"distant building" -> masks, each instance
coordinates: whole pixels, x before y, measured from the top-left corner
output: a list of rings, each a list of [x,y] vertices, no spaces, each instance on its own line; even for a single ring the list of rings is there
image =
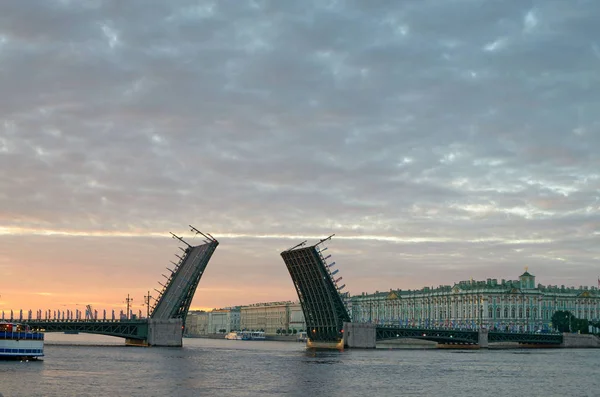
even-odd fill
[[[185,334],[192,336],[200,336],[210,334],[227,333],[233,330],[240,330],[240,307],[231,307],[233,308],[216,309],[209,311],[189,311],[186,322]]]
[[[208,323],[209,317],[208,312],[204,311],[189,311],[186,319],[185,330],[185,334],[188,335],[195,336],[206,335],[208,332]]]
[[[267,334],[275,335],[282,332],[304,331],[306,327],[302,310],[300,304],[296,302],[291,302],[277,302],[261,303],[240,307],[240,326],[241,330],[254,330],[263,331]]]
[[[352,321],[405,326],[434,327],[456,327],[473,329],[482,326],[491,328],[527,331],[551,328],[551,317],[557,311],[569,311],[579,318],[597,321],[600,317],[600,290],[595,287],[585,287],[545,286],[535,283],[535,276],[526,271],[516,280],[503,280],[499,283],[495,278],[484,281],[462,281],[451,286],[441,286],[437,288],[426,287],[420,290],[393,290],[352,296],[349,303]]]

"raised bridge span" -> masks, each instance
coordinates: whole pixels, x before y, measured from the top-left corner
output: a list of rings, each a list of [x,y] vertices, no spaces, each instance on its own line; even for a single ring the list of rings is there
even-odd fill
[[[148,346],[182,346],[183,329],[188,311],[195,292],[208,263],[217,247],[220,243],[209,234],[205,234],[190,225],[191,231],[203,237],[203,244],[193,246],[177,235],[172,234],[184,247],[179,247],[183,255],[176,254],[178,260],[172,262],[173,268],[167,268],[169,274],[166,283],[162,284],[162,290],[156,290],[158,294],[148,319],[98,320],[21,320],[33,329],[48,332],[78,332],[105,335],[126,338],[126,344]]]
[[[339,291],[344,287],[337,284],[341,279],[341,276],[336,278],[337,270],[333,268],[335,262],[327,262],[330,256],[325,253],[327,249],[323,244],[331,238],[331,236],[312,246],[305,246],[304,242],[281,253],[297,292],[304,315],[307,327],[308,341],[308,346],[325,347],[343,347],[343,324],[351,321],[344,300],[344,295]]]

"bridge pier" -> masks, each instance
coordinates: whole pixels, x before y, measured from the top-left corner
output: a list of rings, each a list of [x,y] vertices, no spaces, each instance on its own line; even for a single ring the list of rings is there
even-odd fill
[[[148,346],[178,347],[182,347],[183,329],[183,323],[181,318],[169,319],[154,319],[150,318],[148,325],[148,334],[146,342]]]
[[[343,322],[343,343],[344,347],[353,348],[362,348],[371,349],[376,347],[376,328],[375,324],[361,323]]]
[[[488,339],[489,334],[489,330],[486,328],[480,328],[478,331],[478,342],[479,348],[483,348],[487,349],[489,346],[489,337]]]

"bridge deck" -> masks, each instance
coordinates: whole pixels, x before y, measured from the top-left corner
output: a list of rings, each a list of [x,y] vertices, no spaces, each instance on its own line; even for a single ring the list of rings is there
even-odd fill
[[[376,327],[376,340],[389,340],[403,338],[420,339],[434,341],[443,344],[479,344],[479,332],[475,330],[442,329],[420,328],[411,328],[389,327]],[[555,333],[524,333],[496,332],[492,331],[488,333],[488,343],[510,342],[522,344],[551,345],[559,345],[563,343],[563,335]]]
[[[403,338],[420,339],[434,341],[443,344],[478,344],[479,340],[479,335],[477,331],[465,330],[433,329],[417,328],[376,327],[376,340],[386,340]]]
[[[148,322],[145,318],[144,320],[100,321],[93,321],[89,320],[81,321],[66,321],[56,320],[52,321],[36,320],[23,320],[22,323],[27,324],[34,330],[45,332],[75,332],[96,334],[126,338],[145,340],[148,335]]]

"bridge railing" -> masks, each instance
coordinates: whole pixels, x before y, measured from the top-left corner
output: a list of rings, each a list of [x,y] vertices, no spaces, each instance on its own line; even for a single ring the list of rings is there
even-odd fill
[[[22,323],[38,323],[42,322],[47,323],[121,323],[126,322],[130,323],[133,322],[144,323],[148,321],[148,318],[124,319],[38,319],[30,318],[32,319],[23,318],[21,319],[17,318],[12,319],[8,319],[3,321]]]

